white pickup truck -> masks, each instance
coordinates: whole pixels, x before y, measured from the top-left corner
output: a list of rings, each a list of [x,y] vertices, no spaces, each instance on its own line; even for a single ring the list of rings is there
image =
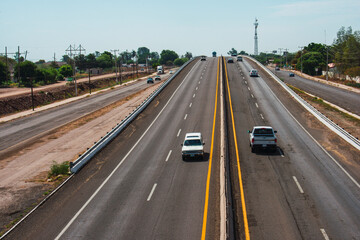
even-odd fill
[[[253,131],[248,130],[250,141],[250,145],[252,152],[254,152],[258,149],[270,149],[274,151],[278,150],[277,149],[277,139],[275,135],[278,131],[274,131],[272,127],[268,126],[254,126],[252,130]]]

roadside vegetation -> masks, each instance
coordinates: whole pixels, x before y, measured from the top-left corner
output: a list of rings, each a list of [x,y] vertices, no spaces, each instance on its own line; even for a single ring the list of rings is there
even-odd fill
[[[320,43],[316,43],[312,42],[305,46],[297,52],[291,53],[285,50],[279,52],[275,50],[271,52],[261,52],[258,56],[252,56],[264,65],[271,64],[282,67],[297,70],[312,76],[318,76],[325,78],[323,74],[327,69],[327,62],[329,71],[328,80],[338,81],[349,86],[360,88],[360,83],[355,81],[356,77],[360,78],[360,31],[353,31],[351,27],[341,27],[337,33],[337,36],[332,45],[327,45]],[[233,47],[228,53],[229,55],[236,54],[248,55],[243,51],[238,53]]]
[[[59,177],[61,178],[64,176],[68,176],[70,173],[69,162],[67,161],[62,163],[58,163],[55,161],[53,161],[53,163],[50,168],[50,170],[48,173],[48,178],[52,180],[52,181],[55,180],[59,179]]]
[[[119,55],[115,55],[108,51],[101,53],[96,51],[87,55],[82,54],[72,58],[67,55],[63,55],[60,62],[53,61],[49,62],[42,60],[35,62],[28,61],[22,57],[18,58],[16,55],[14,59],[8,57],[0,56],[0,87],[33,87],[51,84],[74,77],[78,78],[87,76],[90,69],[95,69],[102,73],[109,73],[129,71],[153,71],[158,65],[175,66],[180,66],[194,56],[190,52],[186,52],[183,56],[179,56],[175,51],[169,50],[163,50],[160,54],[156,52],[152,52],[146,47],[139,47],[137,51],[122,51]]]

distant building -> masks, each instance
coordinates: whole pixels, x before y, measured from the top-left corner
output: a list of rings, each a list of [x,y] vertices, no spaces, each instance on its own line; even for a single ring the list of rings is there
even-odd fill
[[[90,70],[90,74],[94,75],[98,75],[103,73],[103,69],[101,68],[91,68]],[[87,68],[86,73],[89,73],[89,69],[88,70]]]

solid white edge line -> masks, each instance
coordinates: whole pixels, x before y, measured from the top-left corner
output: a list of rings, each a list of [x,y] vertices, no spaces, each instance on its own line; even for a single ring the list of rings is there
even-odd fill
[[[189,114],[185,114],[184,120],[186,120],[188,115]]]
[[[199,63],[198,61],[185,77],[171,96],[160,112],[158,114],[153,121],[130,150],[108,176],[103,182],[91,196],[68,223],[57,236],[55,239],[56,240],[60,239],[61,237],[87,206],[98,193],[104,186],[114,174],[117,170],[123,163],[135,148],[150,129],[160,116],[164,110],[170,102],[184,82],[187,77],[195,68],[195,66]]]
[[[278,98],[273,92],[267,84],[263,85],[266,86],[272,94],[288,113],[294,120],[303,130],[318,146],[320,148],[321,148],[324,153],[339,167],[358,188],[360,188],[360,184],[347,172],[345,168],[341,166],[341,165],[336,159],[332,157],[328,151],[310,134],[300,123],[290,112],[285,106]]]
[[[147,201],[150,201],[153,194],[157,186],[156,182],[153,186],[153,187],[147,199]]]
[[[180,128],[177,134],[177,136],[178,138],[181,132],[181,129]]]
[[[304,192],[300,184],[295,176],[293,176],[293,180],[294,180],[301,194],[302,193],[303,195]]]
[[[325,240],[330,240],[325,230],[326,229],[321,228],[320,230]]]
[[[167,162],[168,161],[170,156],[172,152],[172,150],[170,150],[167,156],[165,161]]]

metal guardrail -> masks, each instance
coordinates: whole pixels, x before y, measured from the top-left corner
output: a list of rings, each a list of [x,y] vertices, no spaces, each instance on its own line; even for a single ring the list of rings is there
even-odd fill
[[[328,118],[314,107],[303,99],[298,95],[282,81],[272,72],[255,59],[251,57],[247,56],[246,57],[250,59],[256,63],[265,71],[271,76],[288,92],[306,109],[312,114],[320,121],[330,129],[358,150],[360,150],[360,140],[355,137]]]
[[[170,78],[165,81],[153,92],[129,115],[119,123],[109,132],[97,142],[77,159],[74,162],[70,163],[70,170],[72,173],[76,173],[88,162],[113,139],[137,117],[151,102],[178,74],[191,62],[197,58],[193,58],[187,62],[173,74]]]

